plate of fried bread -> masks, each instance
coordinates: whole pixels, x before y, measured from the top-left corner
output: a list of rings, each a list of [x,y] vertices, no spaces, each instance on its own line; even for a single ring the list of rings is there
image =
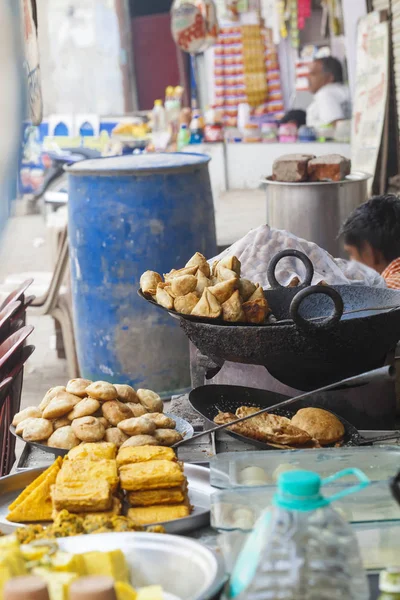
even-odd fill
[[[14,416],[10,429],[12,433],[24,441],[59,456],[63,456],[71,449],[82,443],[98,442],[103,441],[112,443],[119,447],[151,445],[172,446],[176,443],[193,436],[193,427],[185,420],[163,412],[164,408],[162,400],[156,392],[146,389],[135,390],[131,386],[100,381],[94,382],[81,378],[71,380],[64,386],[50,388],[38,405],[25,408]]]
[[[173,449],[165,446],[128,446],[118,449],[116,445],[108,442],[79,444],[64,457],[58,457],[48,469],[33,469],[5,477],[0,482],[0,527],[14,528],[30,524],[35,534],[40,537],[111,531],[129,531],[160,524],[170,533],[180,533],[208,524],[212,488],[209,483],[209,470],[204,467],[179,462]]]

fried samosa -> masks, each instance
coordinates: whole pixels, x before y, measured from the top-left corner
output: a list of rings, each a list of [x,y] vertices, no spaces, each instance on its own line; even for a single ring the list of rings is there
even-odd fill
[[[222,310],[220,304],[215,297],[209,290],[209,288],[205,288],[201,298],[193,309],[191,314],[194,316],[198,316],[216,319],[221,316]]]
[[[238,287],[240,295],[243,301],[244,302],[248,301],[252,295],[256,290],[256,285],[249,280],[247,279],[240,279],[238,283]]]
[[[190,315],[195,307],[199,301],[199,299],[195,293],[192,292],[185,295],[175,298],[174,303],[174,308],[176,312],[183,314]]]
[[[192,267],[186,267],[178,270],[172,269],[168,274],[164,274],[165,283],[166,282],[170,281],[175,278],[186,275],[196,275],[196,274],[198,270],[198,266],[194,266]]]
[[[237,286],[237,279],[233,278],[232,279],[218,283],[215,285],[208,288],[208,291],[211,292],[221,305],[225,302],[231,297]]]
[[[265,300],[265,297],[263,288],[258,284],[256,284],[256,288],[251,296],[250,295],[249,301],[253,301],[258,300],[260,299]]]
[[[175,298],[180,296],[184,296],[192,292],[196,289],[197,283],[197,278],[193,275],[184,275],[179,277],[173,278],[171,281],[171,290],[172,294]]]
[[[144,272],[140,278],[140,287],[144,294],[155,295],[156,293],[158,283],[162,283],[162,277],[156,272],[147,270],[149,271]]]
[[[198,252],[196,252],[194,256],[189,260],[185,266],[185,268],[196,266],[198,267],[199,271],[203,273],[206,277],[210,277],[210,267],[205,257],[205,256]]]
[[[197,283],[195,291],[198,296],[201,297],[202,293],[203,293],[204,289],[212,285],[212,283],[210,279],[199,269],[197,273]]]
[[[155,298],[157,303],[164,307],[168,309],[173,309],[174,305],[174,300],[171,294],[169,293],[167,284],[163,283],[159,283],[157,286],[156,294]]]
[[[222,317],[224,321],[233,322],[246,322],[246,317],[244,312],[242,308],[242,303],[238,289],[231,295],[231,297],[222,304]]]
[[[246,318],[246,322],[256,324],[263,324],[268,314],[268,307],[267,303],[265,299],[255,299],[257,300],[249,301],[243,303],[242,308],[245,314]]]
[[[241,265],[240,261],[239,260],[236,256],[229,256],[225,257],[219,261],[218,270],[219,268],[224,267],[235,272],[236,273],[238,277],[240,277]]]
[[[234,279],[238,280],[239,278],[238,274],[234,271],[223,266],[219,263],[217,267],[217,278],[219,282],[226,281],[228,281],[233,278]]]

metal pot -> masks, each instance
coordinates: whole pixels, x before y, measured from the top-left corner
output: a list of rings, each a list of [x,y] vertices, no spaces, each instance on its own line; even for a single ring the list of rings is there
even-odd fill
[[[341,182],[311,182],[289,183],[274,181],[269,177],[265,180],[267,191],[267,222],[271,227],[289,231],[295,235],[315,243],[337,257],[344,256],[341,245],[336,238],[341,225],[354,209],[367,199],[367,182],[371,175],[361,172],[354,172]]]

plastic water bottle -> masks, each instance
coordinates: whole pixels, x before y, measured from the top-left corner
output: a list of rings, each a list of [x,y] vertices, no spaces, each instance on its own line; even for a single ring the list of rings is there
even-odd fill
[[[162,100],[155,100],[154,107],[152,113],[152,119],[153,123],[152,132],[152,138],[154,146],[157,151],[162,151],[166,149],[170,136],[168,129],[165,110],[162,103]]]
[[[323,481],[318,474],[310,471],[294,471],[281,474],[278,481],[278,491],[274,498],[273,508],[264,512],[246,542],[233,570],[228,592],[229,598],[252,600],[369,600],[369,590],[366,574],[362,566],[357,540],[351,526],[330,506],[330,502],[365,487],[370,481],[359,469],[346,469]],[[321,486],[348,475],[356,475],[360,482],[355,486],[351,486],[328,498],[324,498],[320,491]]]
[[[188,128],[186,124],[181,124],[177,140],[177,149],[178,151],[182,150],[185,146],[189,145],[191,136]]]

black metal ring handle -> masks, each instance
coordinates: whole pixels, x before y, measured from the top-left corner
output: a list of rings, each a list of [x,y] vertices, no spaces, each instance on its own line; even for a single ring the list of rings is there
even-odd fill
[[[314,275],[314,269],[311,260],[303,252],[293,249],[288,249],[280,252],[275,255],[270,262],[267,269],[267,275],[269,283],[272,289],[281,288],[285,288],[277,281],[275,273],[277,265],[280,261],[282,259],[286,257],[292,257],[297,258],[304,264],[306,271],[306,275],[304,281],[298,287],[310,286]]]
[[[390,480],[390,486],[392,494],[400,506],[400,471],[396,476]]]
[[[333,287],[318,285],[314,285],[299,291],[293,299],[290,305],[290,314],[293,321],[299,328],[307,331],[324,330],[331,328],[341,319],[343,313],[344,307],[343,301],[341,295]],[[299,313],[300,306],[304,299],[315,294],[323,294],[328,296],[334,301],[334,309],[331,315],[321,319],[315,320],[308,320],[302,317]]]

